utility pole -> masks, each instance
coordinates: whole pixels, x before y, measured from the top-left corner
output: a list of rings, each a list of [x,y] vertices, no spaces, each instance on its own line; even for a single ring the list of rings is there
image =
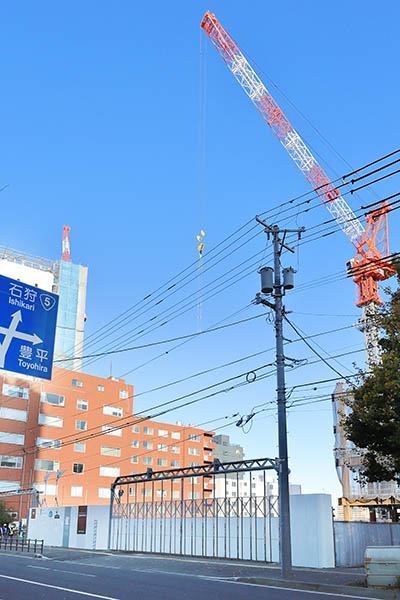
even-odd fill
[[[256,304],[263,304],[273,309],[275,314],[276,357],[277,379],[278,431],[279,453],[279,468],[278,472],[279,492],[279,515],[281,575],[285,578],[290,576],[292,568],[290,520],[288,455],[287,438],[286,401],[285,378],[285,358],[283,348],[283,317],[285,310],[282,301],[285,290],[294,288],[294,269],[290,267],[282,270],[283,280],[282,283],[280,259],[283,247],[293,253],[295,251],[284,243],[287,233],[297,233],[299,239],[304,229],[281,229],[276,225],[270,226],[256,216],[256,221],[264,226],[268,239],[272,236],[274,257],[274,268],[264,267],[260,270],[261,278],[261,288],[262,294],[271,294],[274,302],[270,302],[262,295],[258,293],[255,300]]]

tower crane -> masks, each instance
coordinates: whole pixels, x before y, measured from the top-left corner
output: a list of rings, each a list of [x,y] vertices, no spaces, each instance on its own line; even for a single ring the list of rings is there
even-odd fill
[[[390,277],[395,273],[389,258],[387,214],[392,209],[387,202],[383,202],[379,208],[368,213],[366,217],[366,226],[363,225],[318,163],[310,150],[293,127],[238,47],[213,14],[207,11],[200,24],[234,76],[295,163],[329,211],[337,223],[356,249],[356,257],[351,263],[351,271],[357,287],[356,305],[362,309],[360,328],[364,332],[367,368],[371,371],[372,365],[379,363],[379,331],[374,318],[378,306],[382,304],[378,290],[378,282]]]

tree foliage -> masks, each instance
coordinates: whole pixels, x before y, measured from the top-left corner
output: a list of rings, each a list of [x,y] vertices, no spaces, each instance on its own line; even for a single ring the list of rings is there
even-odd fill
[[[362,478],[366,481],[374,482],[395,480],[400,484],[400,284],[400,262],[396,262],[394,266],[397,273],[397,289],[393,290],[387,289],[388,299],[381,308],[377,317],[377,322],[383,332],[380,341],[382,353],[382,362],[374,367],[371,374],[363,377],[360,387],[354,392],[354,400],[351,404],[352,412],[344,421],[344,426],[348,439],[362,450]]]
[[[2,501],[0,501],[0,527],[4,524],[8,524],[12,522],[14,520],[12,516],[8,510],[6,508],[6,504]]]

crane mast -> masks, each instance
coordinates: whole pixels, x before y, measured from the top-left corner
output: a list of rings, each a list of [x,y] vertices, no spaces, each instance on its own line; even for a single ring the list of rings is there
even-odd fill
[[[387,223],[387,215],[391,208],[386,202],[381,207],[367,215],[367,224],[365,228],[323,170],[305,143],[291,124],[238,47],[213,14],[207,11],[200,25],[207,34],[230,70],[250,99],[329,211],[333,218],[357,250],[356,257],[351,263],[353,278],[358,287],[357,306],[362,307],[362,316],[360,320],[360,328],[364,333],[366,348],[368,370],[379,361],[379,331],[373,323],[377,305],[382,303],[379,297],[378,282],[392,276],[394,272],[389,259]]]

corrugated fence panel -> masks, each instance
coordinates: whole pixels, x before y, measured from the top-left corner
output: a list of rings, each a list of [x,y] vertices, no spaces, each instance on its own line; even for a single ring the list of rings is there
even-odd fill
[[[385,546],[400,545],[400,523],[380,523],[358,522],[334,522],[336,565],[346,567],[356,567],[363,566],[365,550],[369,546]]]

